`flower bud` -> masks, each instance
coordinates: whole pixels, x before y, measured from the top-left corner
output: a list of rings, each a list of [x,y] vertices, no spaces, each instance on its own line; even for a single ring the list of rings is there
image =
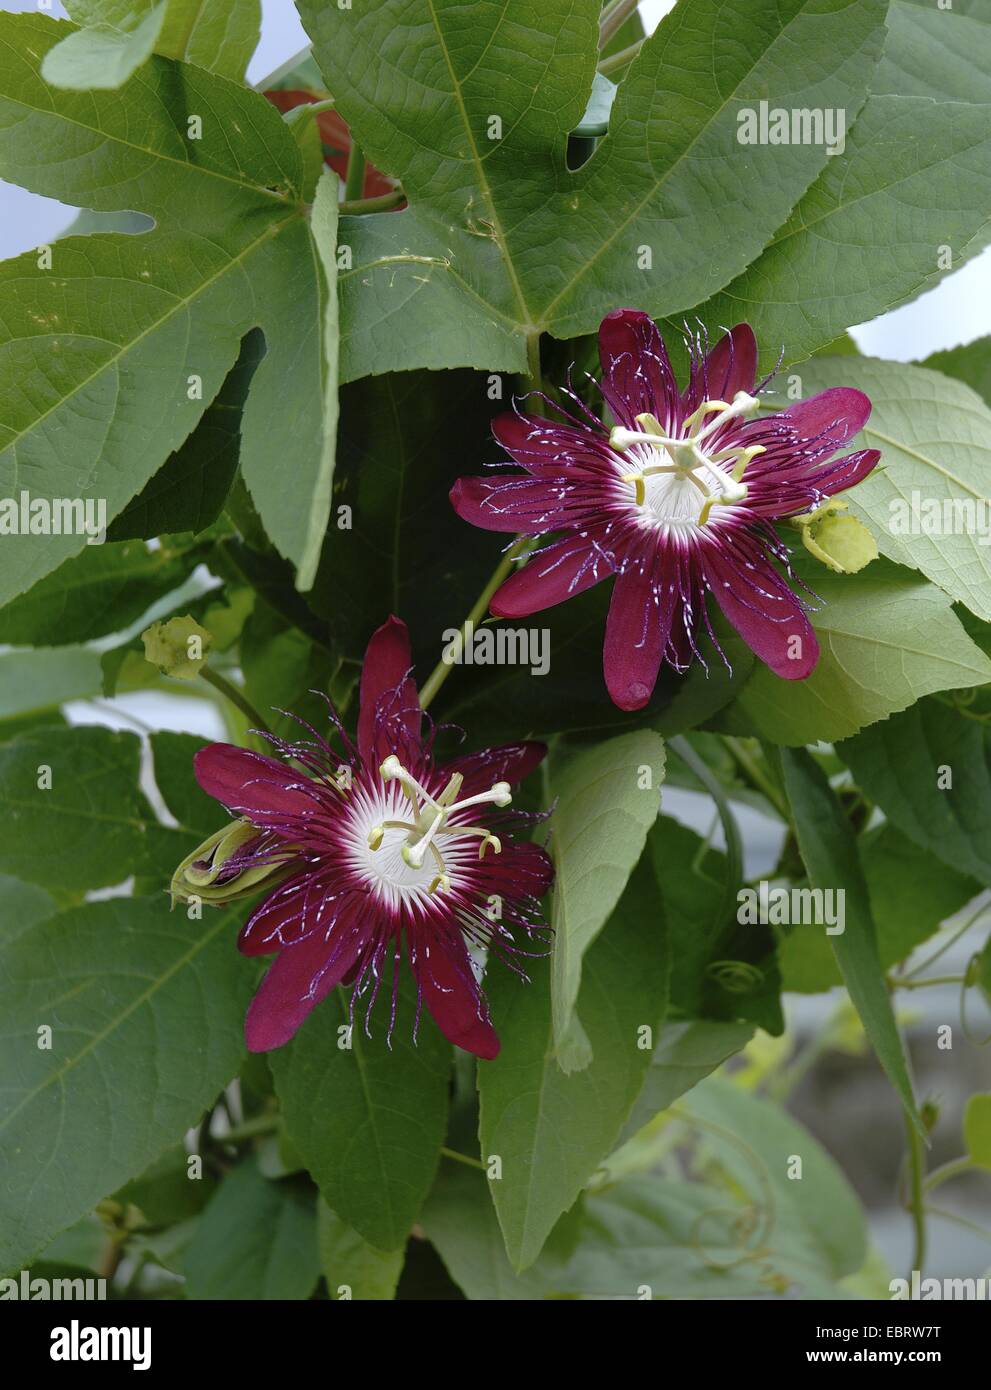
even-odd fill
[[[211,905],[221,905],[252,894],[262,885],[274,886],[274,876],[281,873],[292,855],[280,856],[269,847],[254,863],[251,858],[263,839],[271,840],[270,836],[241,819],[232,822],[212,835],[180,863],[173,876],[171,886],[172,903],[185,902],[194,897]]]
[[[186,615],[153,624],[142,633],[146,660],[157,667],[163,674],[185,680],[193,679],[199,672],[212,643],[212,635],[190,616]]]

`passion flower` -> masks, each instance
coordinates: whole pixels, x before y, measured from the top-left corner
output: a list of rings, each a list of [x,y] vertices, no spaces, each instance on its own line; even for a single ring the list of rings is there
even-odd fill
[[[803,680],[814,669],[820,650],[805,607],[774,563],[788,571],[788,551],[772,523],[814,511],[864,478],[881,457],[875,449],[833,457],[866,423],[872,404],[861,391],[835,388],[768,416],[755,419],[766,380],[756,387],[757,347],[752,329],[744,323],[727,332],[709,352],[699,340],[690,344],[690,383],[679,391],[662,336],[647,314],[624,308],[608,314],[600,326],[601,392],[614,423],[611,429],[570,390],[565,393],[579,414],[554,406],[560,420],[514,411],[494,420],[494,435],[524,472],[458,479],[450,500],[461,516],[479,527],[537,537],[556,534],[499,587],[489,605],[494,616],[517,618],[551,607],[609,577],[615,578],[605,633],[604,674],[610,696],[621,709],[638,710],[649,701],[662,661],[683,672],[700,655],[699,638],[706,631],[719,652],[707,605],[709,594],[757,656],[782,678]]]
[[[341,752],[308,725],[309,737],[294,743],[269,736],[282,761],[224,743],[211,744],[195,755],[195,775],[204,790],[263,836],[265,849],[246,839],[246,865],[256,872],[268,856],[282,880],[246,920],[238,945],[245,955],[277,954],[247,1012],[246,1039],[252,1052],[273,1049],[290,1040],[312,1009],[338,984],[352,984],[351,1007],[366,997],[365,1027],[384,980],[390,979],[389,1037],[395,1023],[400,966],[405,953],[416,982],[419,997],[449,1041],[485,1059],[496,1056],[499,1045],[477,977],[472,949],[486,948],[522,973],[518,934],[531,938],[544,930],[539,904],[554,876],[549,856],[537,844],[511,838],[534,817],[510,811],[513,786],[542,761],[546,747],[533,741],[486,749],[436,767],[413,679],[407,628],[393,617],[373,634],[363,665],[356,744],[350,741],[331,707]],[[224,861],[224,878],[235,878],[241,867],[236,851]]]

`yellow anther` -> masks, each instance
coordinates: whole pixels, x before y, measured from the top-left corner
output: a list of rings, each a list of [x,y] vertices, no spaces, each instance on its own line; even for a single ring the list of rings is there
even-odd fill
[[[635,500],[638,505],[643,505],[646,497],[644,481],[642,473],[633,472],[621,475],[621,481],[633,484],[635,492]]]
[[[371,850],[377,850],[381,844],[384,837],[384,826],[380,825],[372,828],[368,836],[368,845]]]
[[[645,433],[661,437],[665,437],[666,432],[662,427],[656,417],[650,413],[643,413],[635,417],[635,421]]]
[[[428,888],[428,892],[432,894],[438,891],[445,892],[450,891],[450,878],[446,873],[442,873],[435,876]]]
[[[683,420],[683,428],[689,428],[706,415],[718,411],[725,411],[732,408],[730,403],[720,400],[706,400],[701,403],[694,412]]]
[[[755,445],[742,449],[731,471],[731,476],[736,483],[740,482],[747,467],[752,459],[766,451],[765,446]]]
[[[496,854],[501,853],[502,847],[500,839],[496,836],[490,833],[486,833],[482,839],[479,848],[479,860],[483,859],[487,848],[490,844]]]

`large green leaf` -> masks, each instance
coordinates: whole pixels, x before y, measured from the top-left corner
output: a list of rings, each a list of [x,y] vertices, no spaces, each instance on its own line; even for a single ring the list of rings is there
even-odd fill
[[[372,1038],[364,1034],[363,1005],[357,1007],[350,1048],[344,1045],[349,1016],[346,1001],[338,990],[314,1010],[292,1042],[271,1054],[270,1061],[289,1136],[331,1208],[370,1244],[386,1252],[403,1247],[434,1177],[446,1125],[451,1050],[427,1015],[422,1018],[416,1043],[411,1036],[416,1009],[415,992],[404,979],[391,1044],[386,1035],[389,1024],[389,999],[384,996],[371,1020]]]
[[[855,833],[824,772],[805,749],[781,749],[781,767],[802,857],[813,889],[844,894],[844,931],[831,937],[831,943],[851,998],[878,1058],[914,1124],[924,1133],[915,1102],[904,1053],[878,954],[877,937],[866,880],[859,857]],[[808,924],[802,924],[796,930],[815,930]]]
[[[198,1222],[194,1236],[182,1259],[187,1296],[196,1300],[297,1300],[310,1298],[319,1277],[315,1199],[310,1188],[309,1193],[291,1179],[270,1182],[260,1173],[255,1157],[248,1157],[224,1178]]]
[[[650,864],[644,859],[634,872],[609,923],[584,957],[578,1010],[593,1058],[587,1067],[570,1075],[561,1070],[554,1054],[550,968],[545,959],[533,961],[531,984],[523,986],[512,972],[492,970],[487,983],[493,1016],[503,1047],[497,1060],[479,1064],[481,1154],[486,1163],[498,1156],[502,1174],[489,1183],[511,1264],[519,1271],[534,1262],[560,1215],[570,1208],[596,1168],[615,1143],[638,1094],[651,1059],[652,1042],[666,1006],[668,959],[656,884]]]
[[[422,680],[438,661],[449,640],[443,633],[462,624],[468,595],[480,592],[498,562],[507,537],[483,534],[456,515],[447,495],[459,474],[479,471],[482,465],[503,456],[489,439],[491,416],[509,406],[511,380],[461,371],[387,373],[348,384],[342,391],[333,513],[317,578],[308,599],[314,610],[327,620],[336,651],[360,661],[370,635],[389,612],[400,614],[410,629],[415,661]],[[504,667],[488,667],[487,675],[504,675]]]
[[[810,677],[802,681],[784,681],[759,662],[736,703],[753,729],[769,741],[789,745],[845,738],[938,690],[966,688],[991,680],[991,662],[969,638],[951,608],[950,599],[922,577],[878,559],[858,575],[838,575],[807,559],[796,557],[796,569],[824,604],[810,615],[821,646],[820,661]]]
[[[191,1126],[236,1072],[243,1055],[242,1026],[252,973],[234,949],[238,918],[229,910],[195,923],[170,912],[166,896],[143,899],[115,899],[74,908],[30,929],[0,952],[0,1005],[4,1022],[0,1132],[5,1159],[4,1183],[0,1189],[0,1269],[21,1267],[57,1233],[85,1214],[95,1203],[138,1174]],[[41,1027],[51,1028],[51,1048],[38,1045]]]
[[[335,183],[326,180],[318,191],[311,233],[306,213],[300,152],[289,130],[266,99],[200,68],[155,57],[117,92],[55,93],[39,76],[40,63],[67,27],[40,16],[4,15],[1,24],[0,175],[39,193],[103,212],[134,209],[155,217],[155,229],[139,236],[102,233],[58,241],[48,270],[33,252],[0,266],[8,338],[0,359],[0,492],[15,497],[25,478],[37,479],[32,497],[102,499],[112,520],[190,433],[219,390],[249,329],[261,327],[268,350],[251,383],[242,423],[242,471],[272,540],[299,568],[302,587],[311,583],[328,514],[334,414],[333,353],[326,343],[334,312],[327,271],[336,265],[329,242],[336,212]],[[14,596],[83,547],[82,536],[7,536],[0,600]],[[272,459],[292,458],[292,486]]]
[[[649,828],[657,817],[665,757],[663,741],[655,734],[643,731],[624,735],[575,754],[552,777],[552,792],[555,799],[553,850],[556,871],[551,919],[554,935],[551,982],[555,1047],[560,1065],[568,1072],[587,1066],[592,1056],[575,1011],[581,981],[583,957],[611,915],[641,854]]]
[[[620,1137],[621,1142],[633,1137],[642,1127],[708,1076],[731,1056],[742,1050],[754,1033],[753,1024],[689,1019],[665,1023],[661,1031],[644,1085]]]
[[[873,408],[867,426],[850,446],[880,449],[882,462],[849,494],[850,510],[872,530],[881,552],[900,564],[919,570],[953,598],[986,620],[991,619],[991,502],[987,501],[991,474],[991,410],[970,387],[936,372],[909,365],[858,357],[816,359],[801,369],[803,395],[808,397],[831,385],[857,386],[869,396]]]
[[[0,943],[7,943],[37,923],[53,915],[57,909],[54,899],[39,886],[23,882],[3,873],[0,877]]]
[[[66,701],[95,695],[100,692],[102,679],[100,657],[96,651],[82,646],[75,645],[58,648],[0,653],[0,719],[7,720],[50,708]]]
[[[88,547],[43,578],[26,593],[0,608],[0,642],[40,646],[58,646],[83,642],[125,629],[154,603],[179,586],[197,562],[197,556],[180,547],[165,546],[152,550],[139,540]]]
[[[175,865],[204,837],[184,828],[161,825],[138,784],[141,744],[133,733],[113,732],[97,725],[75,728],[54,727],[24,734],[0,746],[0,869],[41,885],[77,889],[90,889],[119,883],[132,874],[161,876],[164,889]]]
[[[860,1263],[865,1242],[864,1218],[856,1197],[832,1160],[808,1132],[775,1107],[728,1086],[704,1083],[685,1106],[686,1137],[700,1139],[707,1159],[717,1158],[722,1171],[716,1174],[709,1163],[706,1183],[670,1181],[652,1172],[591,1192],[558,1225],[536,1263],[516,1275],[501,1245],[498,1225],[486,1197],[483,1176],[460,1169],[443,1173],[423,1212],[423,1226],[453,1277],[470,1299],[499,1301],[565,1297],[640,1299],[763,1297],[792,1287],[808,1298],[842,1298],[835,1279]],[[792,1154],[802,1158],[802,1179],[790,1179],[786,1172]]]
[[[944,374],[963,382],[979,394],[987,405],[991,406],[991,336],[986,336],[965,345],[932,353],[918,365]]]
[[[389,1301],[393,1300],[405,1257],[405,1248],[384,1252],[372,1246],[323,1202],[319,1201],[317,1216],[317,1233],[321,1269],[332,1299]]]
[[[764,251],[739,277],[697,311],[710,326],[746,319],[754,325],[770,369],[784,345],[787,362],[799,361],[831,342],[850,325],[869,320],[926,289],[984,245],[991,233],[991,29],[986,6],[967,16],[960,7],[920,6],[892,0],[887,13],[888,37],[870,95],[847,138],[844,155],[833,157]],[[788,105],[773,88],[775,105]]]
[[[672,958],[671,1003],[686,1018],[716,1020],[737,1024],[756,1023],[776,1036],[785,1028],[779,996],[780,986],[773,937],[767,929],[737,921],[739,881],[732,882],[730,856],[714,849],[694,831],[670,817],[661,814],[648,835],[647,848],[658,881]]]
[[[181,826],[205,837],[229,822],[230,817],[221,805],[201,789],[194,774],[194,757],[197,751],[206,745],[206,741],[193,735],[162,729],[151,734],[149,740],[152,752],[155,782],[169,811]]]
[[[108,529],[108,538],[112,541],[159,536],[171,532],[200,532],[216,521],[228,497],[238,467],[242,410],[254,371],[265,354],[264,335],[258,330],[252,330],[242,343],[240,353],[217,395],[187,439],[118,515]]]
[[[514,0],[465,8],[454,0],[390,0],[359,11],[303,0],[299,7],[327,83],[363,149],[381,169],[402,179],[411,207],[399,215],[345,220],[340,240],[352,248],[353,268],[342,276],[344,378],[395,368],[471,365],[524,370],[526,337],[546,328],[561,338],[590,330],[616,304],[633,302],[660,314],[688,308],[740,272],[765,243],[827,161],[825,144],[742,145],[737,114],[771,93],[784,106],[843,108],[852,119],[863,101],[883,37],[884,0],[695,0],[663,19],[618,88],[606,136],[588,161],[572,172],[566,166],[567,137],[586,109],[595,71],[598,0]]]
[[[839,745],[838,751],[867,795],[910,840],[954,869],[991,887],[991,844],[987,833],[991,808],[991,729],[936,699],[929,699]]]
[[[981,890],[979,882],[946,866],[923,846],[909,840],[890,821],[860,838],[860,853],[876,927],[879,964],[885,971],[902,961]],[[779,946],[783,989],[805,993],[821,992],[842,983],[842,977],[825,933],[798,926]]]
[[[800,1280],[803,1265],[837,1279],[860,1269],[866,1254],[866,1224],[863,1208],[842,1171],[825,1149],[784,1111],[767,1100],[755,1096],[719,1077],[702,1082],[681,1104],[680,1109],[701,1123],[704,1142],[756,1203],[770,1207],[771,1241]],[[797,1177],[793,1159],[801,1158],[801,1174]]]
[[[260,0],[67,0],[66,8],[72,19],[84,27],[62,40],[46,57],[43,76],[54,86],[78,90],[120,87],[154,51],[166,57],[182,59],[234,79],[241,79],[259,37],[261,14]]]

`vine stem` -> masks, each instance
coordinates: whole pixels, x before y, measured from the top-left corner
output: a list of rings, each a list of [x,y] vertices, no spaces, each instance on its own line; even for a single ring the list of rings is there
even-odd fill
[[[531,545],[532,537],[518,535],[503,555],[462,625],[456,638],[445,649],[439,661],[423,686],[420,695],[421,709],[427,709],[463,653],[469,632],[485,617],[492,596],[512,571],[514,563]],[[534,331],[527,334],[528,385],[532,391],[542,391],[542,378],[540,360],[539,332]],[[543,414],[543,403],[538,397],[534,412]]]
[[[899,983],[903,984],[918,977],[957,942],[987,911],[989,906],[988,902],[984,901],[979,906],[974,913],[967,918],[961,926],[954,930],[944,943],[925,960],[904,976],[900,977]]]
[[[628,47],[601,60],[598,66],[598,72],[604,76],[609,76],[613,73],[621,70],[630,64],[638,55],[645,41],[641,39]]]
[[[685,764],[713,799],[721,821],[726,842],[727,862],[727,873],[724,910],[727,917],[732,916],[737,900],[737,884],[742,877],[743,863],[743,846],[738,824],[722,785],[707,764],[682,734],[668,738],[668,746]]]
[[[601,13],[599,29],[599,48],[602,49],[622,26],[637,10],[638,0],[612,0]]]
[[[252,723],[253,727],[263,734],[271,732],[258,712],[243,693],[223,676],[205,665],[199,671],[200,676],[244,714]]]
[[[933,1171],[924,1182],[924,1190],[926,1194],[930,1193],[944,1182],[963,1174],[975,1170],[976,1166],[972,1159],[966,1155],[957,1159],[949,1161]]]
[[[364,153],[357,144],[352,141],[347,167],[344,194],[344,201],[361,199],[364,186],[366,163]]]
[[[723,735],[722,740],[727,749],[753,788],[763,795],[781,817],[786,824],[791,824],[791,816],[787,802],[774,786],[771,780],[743,746],[740,740],[733,736]]]
[[[909,1281],[914,1270],[918,1270],[921,1276],[926,1258],[927,1238],[925,1195],[925,1167],[924,1142],[909,1114],[906,1110],[904,1114],[908,1143],[908,1152],[910,1179],[910,1196],[909,1205],[912,1215],[914,1238],[913,1260],[909,1273]]]
[[[221,1144],[229,1143],[235,1144],[251,1138],[267,1135],[276,1132],[279,1127],[280,1119],[279,1114],[263,1114],[248,1119],[237,1125],[232,1127],[225,1133],[217,1136],[217,1142]]]
[[[487,1171],[486,1166],[483,1162],[468,1155],[463,1154],[458,1151],[442,1146],[440,1150],[441,1155],[451,1160],[484,1172]]]
[[[965,983],[965,975],[946,975],[944,976],[935,976],[924,979],[911,979],[906,977],[892,976],[889,982],[893,988],[913,990],[933,986]]]
[[[400,188],[396,188],[391,192],[367,198],[346,199],[340,203],[339,211],[341,215],[360,215],[387,211],[397,206],[405,200],[405,192]]]
[[[524,550],[529,538],[521,537],[516,539],[506,552],[492,574],[454,640],[446,648],[443,656],[422,688],[420,699],[421,708],[426,709],[463,653],[469,632],[486,614],[490,600],[497,589],[512,571],[513,563]]]

